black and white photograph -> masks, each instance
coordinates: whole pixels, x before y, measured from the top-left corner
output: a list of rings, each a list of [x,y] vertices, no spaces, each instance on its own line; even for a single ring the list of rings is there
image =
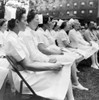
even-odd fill
[[[99,41],[99,0],[0,0],[0,100],[99,100]]]

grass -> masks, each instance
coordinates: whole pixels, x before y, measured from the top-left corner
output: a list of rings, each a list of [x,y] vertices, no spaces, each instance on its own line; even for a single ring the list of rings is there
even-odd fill
[[[75,100],[99,100],[99,70],[94,69],[88,66],[90,66],[91,65],[90,60],[90,58],[88,61],[84,61],[78,65],[78,69],[82,72],[78,73],[79,80],[81,84],[85,87],[89,88],[89,91],[83,91],[76,89],[72,90],[74,91],[74,94]],[[31,99],[25,99],[27,98],[23,99],[20,99],[19,96],[14,96],[11,92],[9,86],[9,84],[6,89],[6,92],[4,97],[5,99],[3,100],[33,100]]]
[[[85,68],[84,67],[84,72],[81,72],[78,74],[80,83],[85,87],[89,88],[89,91],[83,91],[75,89],[74,92],[75,100],[99,100],[99,70],[96,70],[92,68],[87,68],[89,67]]]

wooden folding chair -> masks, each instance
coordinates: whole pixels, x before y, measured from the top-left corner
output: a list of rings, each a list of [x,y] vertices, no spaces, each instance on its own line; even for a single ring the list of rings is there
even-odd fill
[[[30,100],[52,100],[50,99],[44,98],[37,95],[35,92],[27,82],[21,74],[19,70],[17,69],[19,65],[20,66],[15,60],[16,59],[12,59],[14,58],[10,56],[6,56],[7,59],[10,64],[13,68],[13,71],[17,73],[17,75],[21,78],[20,89],[20,93],[19,93],[21,96],[22,98],[23,93],[22,95],[23,83],[25,83],[25,84],[29,89],[32,93],[32,94],[34,94],[29,96],[33,99]],[[22,67],[23,67],[23,66],[22,65]]]

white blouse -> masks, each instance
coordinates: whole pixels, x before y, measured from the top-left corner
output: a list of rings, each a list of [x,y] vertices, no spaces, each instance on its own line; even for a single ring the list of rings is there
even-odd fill
[[[37,47],[38,43],[36,35],[36,32],[31,29],[28,27],[27,27],[25,31],[26,32],[23,32],[19,33],[19,36],[23,39],[24,43],[28,50],[30,55],[31,60],[34,61],[44,62],[48,62],[49,61],[49,57],[48,57],[39,51]]]
[[[60,30],[59,32],[58,30],[57,39],[57,40],[59,47],[64,47],[63,41],[67,41],[67,43],[71,43],[70,42],[69,38],[67,34],[64,30]]]
[[[75,30],[76,29],[72,29],[72,31],[71,29],[69,33],[70,45],[73,47],[77,47],[84,46],[88,46],[90,44],[88,42],[84,40],[80,32]]]
[[[18,62],[22,60],[26,57],[29,57],[29,54],[27,49],[22,42],[24,42],[20,39],[22,38],[19,38],[17,34],[11,31],[9,31],[9,33],[7,37],[6,45],[5,50],[6,50],[6,54],[11,56],[15,58]]]

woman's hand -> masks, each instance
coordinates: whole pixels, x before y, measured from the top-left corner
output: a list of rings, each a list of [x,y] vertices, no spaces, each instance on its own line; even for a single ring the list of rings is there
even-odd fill
[[[64,55],[63,50],[59,49],[61,50],[56,51],[55,54],[58,55],[63,55],[63,53]]]
[[[63,67],[63,65],[59,63],[55,63],[54,67],[51,68],[51,70],[56,71],[60,71]]]
[[[93,43],[89,42],[88,46],[92,46],[92,44]]]
[[[49,61],[51,63],[56,63],[57,61],[57,59],[55,58],[50,58]]]

